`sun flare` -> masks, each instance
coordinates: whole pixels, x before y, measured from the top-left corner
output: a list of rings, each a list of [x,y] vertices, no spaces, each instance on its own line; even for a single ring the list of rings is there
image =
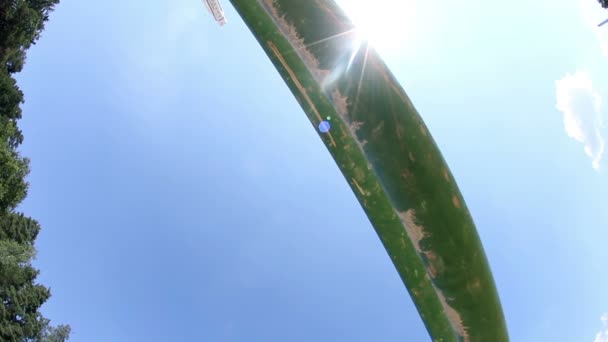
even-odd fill
[[[390,53],[403,48],[410,44],[414,35],[415,21],[416,17],[415,0],[337,0],[339,4],[357,27],[357,31],[361,38],[368,41],[379,51],[385,53]]]

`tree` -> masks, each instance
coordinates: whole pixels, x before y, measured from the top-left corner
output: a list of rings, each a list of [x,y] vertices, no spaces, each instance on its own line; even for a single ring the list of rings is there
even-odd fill
[[[608,8],[608,0],[598,0],[600,4],[603,8]]]
[[[0,239],[0,265],[13,264],[22,266],[28,263],[34,257],[35,253],[33,246],[29,245],[24,245],[12,240],[4,239]]]
[[[40,306],[50,297],[50,292],[45,286],[29,283],[21,285],[11,285],[0,289],[0,299],[4,304],[0,313],[0,340],[8,342],[29,341],[35,341],[40,340],[44,326],[44,319],[39,311]]]
[[[0,70],[0,116],[2,116],[13,119],[21,119],[21,113],[20,104],[24,102],[23,94],[17,85],[15,79],[7,72]]]
[[[17,149],[23,141],[23,136],[17,125],[22,113],[20,106],[23,101],[23,94],[12,75],[21,71],[25,63],[27,49],[38,40],[50,13],[59,0],[0,0],[0,302],[0,342],[65,342],[69,337],[71,328],[67,325],[51,326],[50,321],[41,314],[39,309],[51,295],[48,288],[36,282],[39,271],[30,264],[36,253],[34,246],[40,227],[37,221],[15,211],[16,206],[26,197],[28,184],[26,178],[29,172],[29,160],[21,156]]]
[[[0,143],[5,143],[9,150],[13,151],[18,154],[16,151],[17,147],[23,142],[23,136],[21,131],[17,126],[16,119],[11,119],[7,117],[0,115]]]
[[[35,278],[38,272],[30,266],[30,260],[34,257],[35,253],[33,246],[23,245],[11,240],[0,240],[0,288],[8,288],[8,286],[16,284],[23,284]]]
[[[42,316],[39,311],[40,306],[51,296],[49,289],[34,282],[40,272],[32,267],[30,262],[35,255],[35,250],[33,244],[40,228],[36,221],[21,214],[9,213],[0,217],[0,300],[3,304],[0,308],[0,340],[10,342],[64,342],[68,340],[71,329],[69,325],[50,326],[50,321]]]
[[[28,184],[24,178],[29,172],[29,159],[20,157],[15,151],[10,149],[7,144],[0,141],[0,212],[7,212],[12,210],[26,197]]]
[[[11,239],[6,239],[6,234],[0,241],[0,300],[3,304],[0,308],[0,341],[20,341],[37,340],[42,336],[45,320],[39,312],[40,306],[51,296],[48,288],[34,282],[39,272],[31,266],[30,261],[35,252],[32,243],[33,239],[28,243],[20,243]]]
[[[39,342],[64,342],[68,340],[71,332],[71,327],[68,325],[61,325],[54,327],[50,325],[50,320],[45,319],[41,337]]]
[[[23,140],[22,134],[17,127],[15,121],[2,116],[0,119],[0,213],[11,211],[25,198],[28,185],[25,178],[29,172],[29,160],[20,156],[16,148]]]
[[[0,240],[10,240],[24,246],[33,247],[34,242],[40,230],[40,227],[37,221],[19,213],[10,212],[5,214],[0,215]]]
[[[0,61],[7,71],[12,73],[21,71],[25,58],[25,51],[38,40],[46,22],[50,14],[59,0],[0,0]]]

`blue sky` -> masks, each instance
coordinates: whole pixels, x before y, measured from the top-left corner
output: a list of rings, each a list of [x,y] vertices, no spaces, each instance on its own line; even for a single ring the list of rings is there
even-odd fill
[[[53,296],[43,310],[55,322],[72,324],[72,341],[354,341],[429,340],[403,285],[353,194],[301,109],[230,4],[222,1],[229,24],[218,28],[199,0],[152,1],[110,0],[96,3],[65,1],[56,8],[39,43],[30,49],[26,68],[17,78],[26,96],[22,126],[26,139],[21,152],[31,158],[30,192],[21,209],[41,222],[43,229],[37,242],[40,281],[52,288]],[[512,341],[608,341],[606,289],[608,164],[601,147],[608,134],[605,103],[608,99],[608,32],[592,28],[607,15],[591,0],[516,0],[502,6],[478,0],[456,2],[407,0],[408,9],[385,6],[388,12],[404,12],[405,23],[393,20],[385,27],[403,31],[389,44],[378,46],[425,120],[450,165],[476,222],[498,286]]]

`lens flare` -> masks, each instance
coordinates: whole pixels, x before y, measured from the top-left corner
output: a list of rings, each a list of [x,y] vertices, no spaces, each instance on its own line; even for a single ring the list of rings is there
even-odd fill
[[[320,132],[323,133],[327,133],[330,131],[331,127],[330,123],[327,121],[322,121],[319,125],[318,127]]]

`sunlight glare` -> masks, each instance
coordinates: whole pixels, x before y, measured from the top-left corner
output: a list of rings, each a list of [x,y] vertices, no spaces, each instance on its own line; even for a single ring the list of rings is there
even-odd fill
[[[369,41],[376,49],[382,53],[391,53],[410,45],[413,41],[416,15],[415,4],[415,0],[337,0],[339,4],[357,27],[358,34],[360,34],[361,39]]]

